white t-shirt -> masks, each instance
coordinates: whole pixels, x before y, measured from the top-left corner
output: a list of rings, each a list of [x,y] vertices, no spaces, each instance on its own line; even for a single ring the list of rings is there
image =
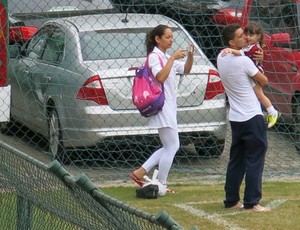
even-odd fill
[[[165,101],[162,110],[157,114],[149,117],[149,129],[156,129],[165,127],[169,127],[177,130],[177,104],[176,95],[175,78],[177,72],[183,75],[185,63],[175,60],[169,75],[165,81],[164,84]],[[161,71],[162,67],[160,63],[159,58],[157,55],[158,53],[163,61],[163,66],[165,66],[167,62],[170,55],[164,53],[156,47],[155,47],[153,51],[154,53],[150,54],[149,59],[149,66],[152,71],[153,75],[155,76]]]
[[[257,74],[259,70],[250,58],[246,56],[236,56],[232,54],[228,54],[222,57],[219,53],[217,60],[217,65],[221,80],[228,98],[230,106],[229,113],[229,120],[234,121],[241,122],[246,121],[257,115],[262,113],[261,105],[253,89],[252,82],[252,77]]]

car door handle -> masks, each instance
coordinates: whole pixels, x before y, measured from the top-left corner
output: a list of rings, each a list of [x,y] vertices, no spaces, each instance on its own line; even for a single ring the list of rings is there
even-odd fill
[[[49,81],[52,79],[50,76],[45,76],[43,77]]]
[[[295,73],[299,72],[298,71],[298,66],[293,64],[292,67],[292,71]]]

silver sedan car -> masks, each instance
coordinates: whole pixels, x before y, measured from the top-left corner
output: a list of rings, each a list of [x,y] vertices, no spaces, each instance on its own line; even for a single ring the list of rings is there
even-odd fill
[[[150,145],[157,136],[157,132],[148,128],[148,119],[141,116],[132,103],[132,88],[135,68],[145,64],[146,50],[144,43],[146,33],[159,24],[169,25],[173,30],[174,38],[173,49],[183,48],[193,43],[196,47],[194,64],[191,73],[186,75],[178,75],[176,83],[178,102],[178,118],[180,138],[183,145],[193,143],[197,152],[202,155],[219,156],[223,151],[226,134],[226,103],[224,91],[217,71],[185,29],[180,24],[169,18],[161,15],[135,14],[98,14],[55,19],[46,22],[28,42],[19,49],[16,45],[10,47],[10,57],[8,74],[9,82],[12,88],[11,115],[11,122],[17,122],[46,137],[49,143],[48,150],[54,158],[63,159],[66,155],[67,149],[84,148],[91,146],[98,147],[126,143],[142,144],[144,146]]]

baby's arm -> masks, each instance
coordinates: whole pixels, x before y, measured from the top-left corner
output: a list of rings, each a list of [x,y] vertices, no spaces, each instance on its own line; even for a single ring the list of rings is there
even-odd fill
[[[241,50],[237,50],[229,48],[226,48],[221,51],[221,55],[224,56],[229,53],[230,53],[236,56],[243,56],[245,55],[243,51]]]

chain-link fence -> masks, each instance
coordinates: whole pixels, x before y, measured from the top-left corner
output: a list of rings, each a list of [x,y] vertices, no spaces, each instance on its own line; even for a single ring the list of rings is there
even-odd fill
[[[73,178],[57,161],[54,161],[48,166],[1,142],[0,155],[0,162],[1,216],[0,221],[2,229],[50,229],[86,229],[90,230],[95,229],[166,229],[182,229],[165,211],[161,211],[155,216],[149,214],[106,195],[100,190],[83,174]]]
[[[13,145],[44,161],[51,162],[55,157],[73,170],[86,170],[92,178],[97,181],[124,179],[131,170],[145,160],[160,144],[156,132],[148,129],[148,120],[140,115],[133,105],[131,99],[131,89],[136,67],[141,66],[145,62],[146,52],[144,43],[146,32],[160,23],[171,25],[174,35],[173,50],[185,47],[194,41],[196,47],[195,60],[191,75],[179,75],[176,84],[178,108],[178,119],[181,147],[177,154],[172,168],[173,172],[211,176],[224,175],[228,154],[228,148],[230,141],[230,128],[227,122],[226,113],[227,108],[224,92],[216,89],[220,82],[214,66],[217,54],[224,46],[222,42],[220,32],[226,24],[237,22],[246,25],[249,20],[261,21],[265,29],[264,66],[270,84],[263,89],[277,110],[282,114],[275,127],[269,130],[269,146],[265,171],[267,176],[290,176],[299,174],[299,90],[299,5],[299,1],[254,1],[250,0],[220,1],[153,1],[149,0],[137,1],[132,0],[92,1],[8,1],[11,29],[21,25],[26,25],[17,31],[23,36],[29,31],[28,26],[35,27],[40,29],[29,42],[16,42],[12,39],[9,46],[10,58],[8,68],[8,82],[11,86],[11,121],[2,125],[2,138]],[[171,176],[171,181],[179,181],[181,177]],[[115,176],[115,170],[122,173]]]

